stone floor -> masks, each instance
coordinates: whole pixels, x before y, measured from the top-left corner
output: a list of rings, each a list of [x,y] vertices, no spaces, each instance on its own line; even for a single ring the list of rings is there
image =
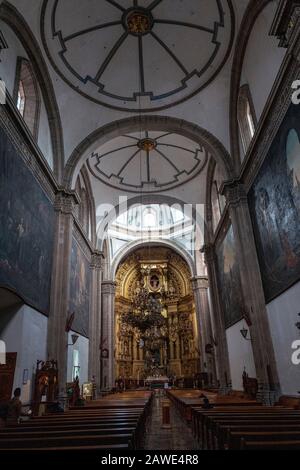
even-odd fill
[[[176,410],[173,404],[171,403],[170,415],[171,417],[171,429],[162,429],[161,425],[162,423],[162,397],[155,397],[153,401],[151,414],[149,420],[146,432],[145,443],[145,450],[194,450],[198,449],[197,445],[192,435],[191,429],[188,426],[182,419]]]

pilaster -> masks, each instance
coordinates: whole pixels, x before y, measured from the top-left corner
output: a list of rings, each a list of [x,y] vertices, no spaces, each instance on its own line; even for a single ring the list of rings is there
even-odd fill
[[[100,389],[101,375],[100,366],[101,362],[100,357],[101,327],[101,292],[102,270],[102,263],[103,255],[101,251],[96,251],[92,254],[91,261],[91,294],[89,328],[89,379],[90,381],[94,375],[96,385],[97,393]]]
[[[211,343],[212,330],[208,297],[208,288],[209,284],[207,276],[199,276],[191,279],[194,295],[196,307],[196,315],[198,326],[199,341],[201,350],[201,372],[207,372],[210,381],[214,384],[216,383],[216,373],[214,355],[207,353],[206,346]]]
[[[209,283],[211,288],[212,311],[214,322],[214,330],[215,338],[213,335],[210,342],[214,348],[216,356],[216,366],[220,390],[221,394],[227,394],[231,389],[231,380],[228,350],[227,343],[224,319],[220,303],[219,290],[216,267],[215,247],[211,244],[207,244],[203,246],[202,251],[204,254],[207,267]]]
[[[251,323],[250,330],[252,340],[253,352],[259,388],[259,398],[264,402],[268,404],[273,402],[279,392],[279,383],[272,341],[269,326],[261,277],[255,242],[245,186],[236,180],[234,180],[223,184],[222,191],[226,198],[234,234],[238,260],[239,260],[241,280],[246,313]]]
[[[116,283],[110,280],[102,281],[102,304],[101,327],[101,349],[108,349],[108,358],[103,357],[103,352],[101,361],[102,365],[101,376],[101,389],[111,389],[114,385],[114,320],[115,314],[114,309],[115,293]]]
[[[56,220],[54,250],[50,304],[50,312],[49,316],[47,345],[48,357],[58,361],[58,376],[60,393],[64,393],[67,379],[67,368],[68,336],[66,330],[66,323],[68,316],[68,307],[70,280],[70,262],[73,227],[75,208],[78,203],[78,199],[75,192],[61,189],[57,193],[55,198],[54,207],[56,214]]]

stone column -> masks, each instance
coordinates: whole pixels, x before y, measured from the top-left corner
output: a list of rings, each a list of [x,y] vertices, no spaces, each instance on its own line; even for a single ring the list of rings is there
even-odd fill
[[[114,310],[115,290],[116,283],[110,280],[102,281],[102,315],[101,338],[102,349],[108,349],[108,358],[102,358],[101,385],[101,389],[111,389],[114,385],[114,337],[115,333],[114,328],[114,320],[115,314]]]
[[[234,233],[236,247],[240,268],[241,282],[246,313],[251,323],[250,330],[255,364],[259,390],[258,395],[258,399],[266,404],[272,404],[278,397],[280,390],[275,358],[269,325],[261,276],[252,225],[248,204],[246,191],[244,185],[234,180],[223,184],[222,192],[226,197]]]
[[[69,288],[70,288],[70,262],[72,242],[72,237],[75,207],[79,202],[76,192],[60,190],[56,196],[54,207],[56,214],[56,221],[53,262],[50,305],[50,311],[48,325],[47,348],[49,359],[53,359],[58,361],[58,369],[59,391],[60,395],[64,393],[67,380],[67,371],[68,335],[66,332],[66,323],[68,316]]]
[[[229,359],[225,327],[224,318],[220,303],[219,290],[216,267],[215,249],[213,245],[207,243],[202,249],[205,256],[205,260],[207,267],[209,283],[212,295],[212,312],[214,320],[214,333],[215,337],[212,337],[210,343],[214,348],[216,356],[216,366],[220,389],[221,394],[227,394],[231,389],[231,380]]]
[[[200,276],[192,278],[192,284],[196,308],[196,315],[197,321],[201,355],[201,372],[207,372],[212,383],[216,385],[216,374],[214,357],[206,352],[205,346],[211,343],[212,334],[212,330],[208,297],[208,277],[204,276]]]
[[[101,294],[102,262],[103,256],[102,252],[96,251],[92,254],[91,265],[91,296],[90,307],[89,330],[89,381],[94,375],[96,383],[96,389],[99,393],[101,380],[100,369],[100,353],[101,331]]]

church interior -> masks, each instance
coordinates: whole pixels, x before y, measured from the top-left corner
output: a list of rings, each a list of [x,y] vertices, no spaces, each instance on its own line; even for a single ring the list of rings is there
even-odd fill
[[[0,13],[0,455],[32,453],[86,455],[93,452],[138,450],[189,451],[220,450],[300,450],[300,1],[293,0],[31,0],[1,0]]]

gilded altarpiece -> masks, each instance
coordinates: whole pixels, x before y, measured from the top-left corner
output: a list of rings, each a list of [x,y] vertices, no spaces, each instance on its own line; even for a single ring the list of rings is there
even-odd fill
[[[148,376],[155,377],[167,376],[175,378],[186,377],[192,377],[199,372],[199,359],[198,336],[194,300],[190,282],[191,276],[189,268],[184,260],[174,252],[168,249],[160,247],[150,249],[139,249],[129,256],[119,267],[116,275],[115,328],[115,339],[116,378],[133,379],[136,383],[146,380]],[[147,347],[140,331],[123,322],[122,314],[130,310],[133,298],[139,293],[141,286],[145,286],[149,293],[160,300],[162,308],[162,315],[166,318],[162,344],[152,354],[153,365],[149,364]]]

